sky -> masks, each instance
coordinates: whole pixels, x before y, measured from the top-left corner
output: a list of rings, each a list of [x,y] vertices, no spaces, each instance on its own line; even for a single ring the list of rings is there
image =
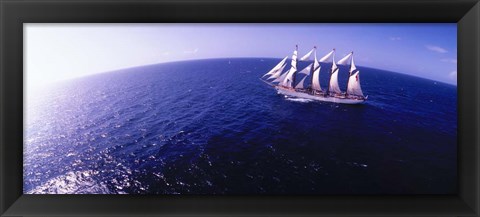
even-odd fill
[[[28,87],[40,86],[63,80],[130,67],[166,62],[198,59],[240,57],[262,57],[281,58],[292,54],[295,45],[299,45],[299,57],[308,52],[316,45],[319,58],[336,47],[336,60],[354,50],[356,65],[392,71],[457,85],[457,27],[455,23],[435,24],[302,24],[295,23],[289,24],[70,24],[43,24],[29,23],[24,25],[24,72]]]

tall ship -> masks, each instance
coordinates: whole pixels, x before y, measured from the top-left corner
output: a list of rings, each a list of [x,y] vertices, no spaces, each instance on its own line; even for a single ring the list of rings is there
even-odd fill
[[[298,61],[309,61],[313,53],[314,58],[313,62],[301,70],[297,69],[298,44],[291,58],[290,68],[285,70],[287,63],[288,55],[284,58],[272,69],[261,77],[263,81],[272,86],[281,94],[294,97],[330,102],[348,104],[358,104],[363,103],[367,100],[368,96],[364,96],[360,83],[359,71],[354,64],[353,53],[352,51],[336,63],[335,60],[335,48],[319,60],[317,60],[316,50],[316,46],[301,58]],[[345,65],[349,63],[350,65],[348,81],[346,85],[345,92],[342,92],[339,86],[338,78],[339,70],[338,65]],[[320,71],[321,67],[320,63],[328,63],[331,61],[332,64],[329,73],[329,85],[324,89],[320,84]],[[298,73],[304,75],[302,80],[296,81]]]

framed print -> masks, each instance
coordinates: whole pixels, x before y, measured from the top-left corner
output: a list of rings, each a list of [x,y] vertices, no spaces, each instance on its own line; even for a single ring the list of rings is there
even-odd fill
[[[222,195],[247,194],[262,195],[375,194],[420,194],[449,195],[457,192],[457,112],[456,67],[457,33],[456,24],[445,23],[427,24],[300,24],[249,24],[239,23],[204,24],[29,24],[24,24],[25,69],[24,74],[24,115],[23,194],[164,194]],[[292,46],[298,41],[314,43],[318,40],[339,45],[331,48]],[[251,58],[242,56],[265,56],[283,52],[292,54],[281,58]],[[111,68],[123,68],[129,65],[143,65],[105,73],[89,74]],[[281,47],[289,40],[293,51]],[[368,38],[340,37],[363,34]],[[288,36],[277,36],[284,31],[293,33]],[[323,36],[333,31],[340,36]],[[222,54],[241,56],[223,58]],[[377,68],[405,71],[400,73]],[[263,43],[264,49],[253,49]],[[145,66],[146,60],[156,62]],[[353,46],[355,51],[345,51]],[[361,66],[366,64],[377,69]]]
[[[280,2],[200,1],[196,2],[146,1],[5,1],[1,1],[1,83],[1,216],[62,215],[91,216],[108,215],[155,216],[178,215],[380,215],[426,215],[477,216],[479,212],[478,192],[479,36],[480,7],[478,1],[400,1],[380,2],[318,1]]]

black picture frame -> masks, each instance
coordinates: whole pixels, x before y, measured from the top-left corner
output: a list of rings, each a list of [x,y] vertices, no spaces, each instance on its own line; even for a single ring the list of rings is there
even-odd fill
[[[421,216],[479,216],[479,135],[480,39],[480,4],[478,0],[424,0],[420,1],[406,0],[401,1],[335,0],[311,1],[307,0],[291,1],[270,0],[258,1],[220,0],[177,1],[169,0],[148,1],[68,0],[63,1],[53,0],[0,0],[1,37],[0,80],[0,216],[175,216],[240,216],[333,216],[338,215]],[[245,23],[326,23],[338,22],[359,23],[396,23],[447,22],[458,23],[458,195],[376,195],[272,196],[194,196],[172,195],[22,195],[23,167],[23,23],[166,23],[208,23],[212,22]]]

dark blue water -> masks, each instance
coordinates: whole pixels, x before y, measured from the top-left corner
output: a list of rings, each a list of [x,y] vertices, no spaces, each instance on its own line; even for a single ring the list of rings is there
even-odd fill
[[[456,86],[391,72],[360,67],[363,91],[370,99],[363,105],[346,105],[283,97],[258,79],[281,60],[277,59],[221,59],[169,63],[133,68],[67,81],[29,95],[27,100],[24,153],[24,193],[185,194],[450,194],[456,192],[456,140],[457,131]],[[340,69],[340,86],[344,90],[347,70]],[[326,87],[327,79],[324,66],[321,73],[322,85]]]

